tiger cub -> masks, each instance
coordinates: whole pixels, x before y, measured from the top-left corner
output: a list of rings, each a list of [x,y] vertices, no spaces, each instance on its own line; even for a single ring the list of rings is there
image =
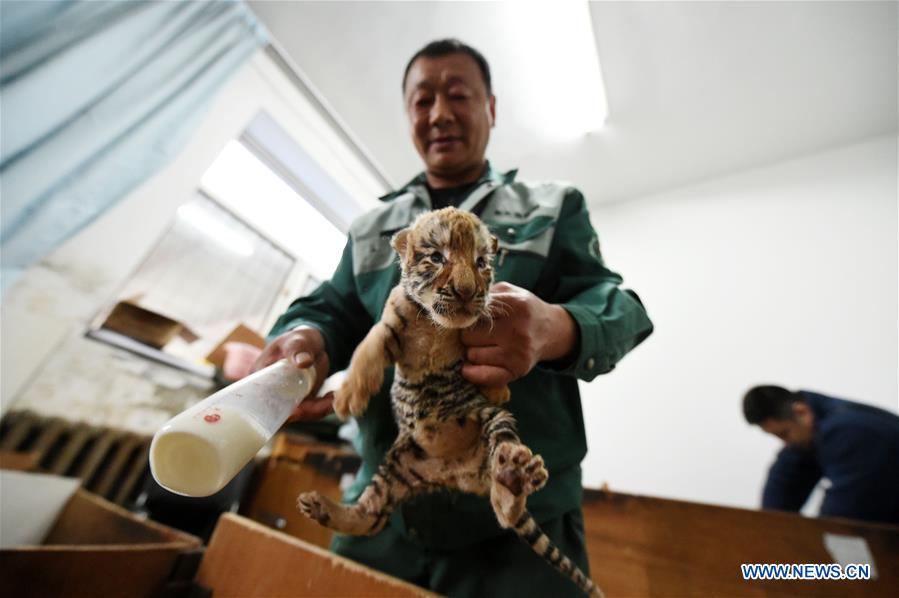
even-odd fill
[[[524,506],[527,496],[543,487],[549,477],[542,460],[518,439],[514,416],[498,406],[509,398],[508,387],[478,387],[461,377],[464,351],[459,332],[490,316],[490,287],[493,281],[492,263],[498,242],[475,215],[451,207],[421,215],[410,227],[397,233],[390,242],[400,256],[401,281],[391,292],[381,317],[354,352],[346,381],[335,394],[334,409],[341,418],[363,414],[371,395],[380,390],[387,365],[397,364],[390,397],[399,432],[385,459],[355,505],[341,505],[316,492],[301,493],[297,502],[303,514],[338,532],[356,535],[374,534],[381,530],[398,504],[419,492],[452,489],[488,496],[500,526],[514,531],[551,565],[591,596],[602,596],[597,586],[551,542]]]

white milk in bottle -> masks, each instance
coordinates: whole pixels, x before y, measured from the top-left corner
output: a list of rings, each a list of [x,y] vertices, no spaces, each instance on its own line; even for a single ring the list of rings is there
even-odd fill
[[[283,424],[294,409],[306,396],[315,382],[314,368],[300,369],[284,359],[230,385],[171,419],[154,436],[150,450],[150,463],[152,475],[161,486],[177,494],[196,497],[214,494],[228,483],[256,454]]]

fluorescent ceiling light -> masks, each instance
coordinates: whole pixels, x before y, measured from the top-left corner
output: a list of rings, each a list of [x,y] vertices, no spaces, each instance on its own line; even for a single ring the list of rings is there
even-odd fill
[[[527,2],[505,3],[507,12],[499,43],[508,44],[506,51],[515,58],[515,89],[526,90],[521,96],[505,100],[505,105],[520,104],[541,134],[557,140],[571,139],[601,129],[608,115],[608,109],[588,2],[570,0],[553,2]]]

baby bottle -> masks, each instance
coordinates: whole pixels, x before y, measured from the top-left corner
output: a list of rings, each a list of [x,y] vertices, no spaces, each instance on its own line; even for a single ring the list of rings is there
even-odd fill
[[[301,369],[286,360],[281,360],[224,388],[169,420],[154,436],[151,443],[149,460],[152,475],[161,486],[180,495],[199,497],[213,494],[225,486],[256,454],[284,423],[295,408],[309,393],[315,382],[314,368]]]

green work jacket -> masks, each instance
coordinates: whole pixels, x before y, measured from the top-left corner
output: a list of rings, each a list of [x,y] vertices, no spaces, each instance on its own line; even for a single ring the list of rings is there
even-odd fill
[[[611,370],[622,357],[651,333],[653,326],[635,293],[620,287],[622,277],[605,267],[582,194],[575,188],[557,183],[532,183],[515,181],[516,171],[497,173],[488,165],[484,175],[458,207],[477,213],[499,240],[499,249],[494,265],[496,279],[526,288],[547,302],[563,305],[578,324],[579,338],[575,355],[568,363],[541,363],[525,376],[511,383],[511,399],[505,406],[516,416],[520,437],[534,452],[543,456],[550,475],[547,485],[528,499],[528,508],[539,522],[549,520],[581,505],[581,462],[586,453],[586,438],[577,379],[588,381]],[[322,332],[333,373],[347,367],[354,348],[379,318],[390,290],[399,282],[400,272],[396,255],[389,243],[393,234],[411,224],[416,216],[432,208],[423,174],[402,188],[381,198],[384,205],[354,221],[343,256],[331,280],[320,285],[312,294],[296,300],[274,326],[270,338],[304,324]],[[390,520],[408,539],[436,549],[454,549],[501,534],[487,499],[453,491],[417,497],[401,506]],[[364,460],[355,482],[346,493],[343,500],[353,503],[368,483],[397,434],[388,396],[394,370],[388,369],[382,390],[372,399],[365,414],[358,419],[359,435],[355,446]]]

